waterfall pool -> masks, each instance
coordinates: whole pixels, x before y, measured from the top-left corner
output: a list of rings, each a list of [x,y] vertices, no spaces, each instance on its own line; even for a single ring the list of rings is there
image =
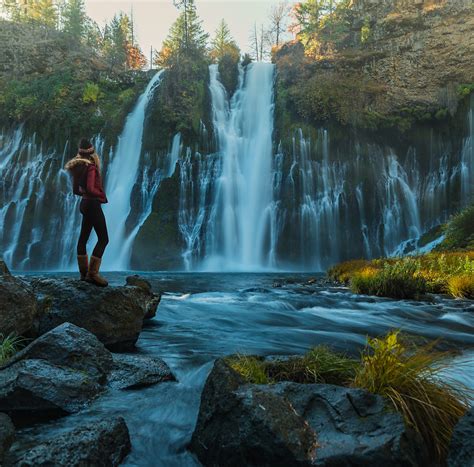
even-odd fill
[[[395,328],[405,332],[430,338],[440,338],[450,347],[458,348],[461,354],[454,359],[451,375],[474,389],[474,302],[437,298],[432,302],[400,301],[355,295],[346,289],[316,284],[309,286],[299,285],[315,275],[272,273],[143,273],[156,290],[162,291],[163,295],[156,317],[145,327],[137,344],[138,353],[162,357],[177,377],[178,383],[168,382],[140,390],[126,391],[110,391],[82,412],[53,422],[47,435],[67,429],[89,419],[109,415],[121,415],[126,419],[132,440],[132,451],[125,461],[125,466],[194,466],[200,463],[185,449],[192,433],[198,412],[201,391],[214,359],[220,356],[238,352],[264,355],[275,354],[301,354],[317,344],[327,344],[338,350],[356,354],[363,348],[367,335],[376,336]],[[123,285],[127,273],[108,273],[112,285]],[[23,430],[24,434],[43,431],[40,426]]]

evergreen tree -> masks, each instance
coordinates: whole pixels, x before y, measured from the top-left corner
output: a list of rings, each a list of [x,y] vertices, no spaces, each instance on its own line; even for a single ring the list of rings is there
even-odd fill
[[[72,41],[78,43],[82,42],[86,34],[87,18],[84,5],[84,0],[68,0],[63,9],[62,14],[63,31],[70,37]]]
[[[212,59],[217,61],[221,60],[224,55],[230,55],[234,58],[239,59],[240,54],[240,50],[236,43],[232,37],[229,29],[224,19],[222,19],[215,33],[215,35],[211,43],[212,47],[210,53]]]
[[[206,54],[208,35],[203,29],[202,22],[198,17],[193,0],[187,0],[185,8],[171,27],[168,35],[163,44],[161,51],[155,55],[155,64],[162,67],[167,67],[171,65],[173,61],[179,60],[180,55],[200,57],[204,57]]]

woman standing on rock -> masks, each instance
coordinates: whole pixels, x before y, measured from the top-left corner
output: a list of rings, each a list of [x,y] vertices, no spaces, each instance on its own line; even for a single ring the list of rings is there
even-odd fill
[[[99,286],[106,287],[108,283],[99,273],[103,253],[109,241],[105,217],[101,207],[101,203],[108,203],[102,184],[99,158],[93,146],[89,140],[82,138],[79,144],[78,154],[66,164],[65,169],[71,173],[73,181],[73,190],[74,194],[81,196],[80,211],[82,215],[82,224],[77,249],[77,258],[81,279]],[[86,248],[92,229],[96,232],[98,240],[89,262]]]

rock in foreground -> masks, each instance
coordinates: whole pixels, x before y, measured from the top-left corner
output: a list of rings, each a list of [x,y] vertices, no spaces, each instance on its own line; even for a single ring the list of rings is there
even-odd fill
[[[175,381],[175,378],[167,364],[160,358],[139,355],[117,354],[113,354],[113,368],[108,381],[111,387],[117,389],[135,389],[155,384],[166,381]]]
[[[470,467],[474,466],[474,407],[472,407],[461,419],[455,427],[453,433],[449,450],[448,458],[447,467]]]
[[[272,385],[246,384],[239,375],[221,359],[216,361],[204,388],[197,422],[190,446],[204,465],[223,465],[230,466],[251,465],[255,466],[316,465],[382,465],[399,466],[420,465],[417,438],[406,429],[402,417],[397,413],[393,412],[384,399],[362,390],[331,385],[315,384],[280,383]]]
[[[27,467],[40,466],[63,466],[74,467],[97,466],[118,466],[131,449],[130,439],[127,427],[122,417],[107,420],[103,420],[86,424],[78,427],[73,430],[41,442],[32,448],[21,451],[14,450],[8,455],[6,465]]]
[[[131,350],[136,342],[142,329],[144,317],[154,314],[160,297],[142,286],[125,286],[100,288],[88,283],[69,279],[37,278],[29,280],[36,294],[40,296],[45,308],[39,321],[39,333],[42,334],[65,322],[70,322],[91,332],[108,348],[115,351]]]
[[[107,376],[111,369],[113,362],[112,355],[96,337],[91,333],[82,328],[70,323],[64,323],[36,339],[24,349],[16,354],[7,364],[9,366],[21,360],[36,359],[45,360],[52,364],[63,367],[67,367],[87,374],[93,380],[101,384],[105,383]]]
[[[14,439],[15,433],[15,429],[12,422],[8,416],[4,413],[0,413],[0,465],[4,465],[4,458],[6,453],[9,449]]]
[[[35,335],[36,331],[35,327],[37,311],[37,300],[31,288],[23,281],[12,276],[4,262],[0,260],[0,333],[6,336],[10,334],[21,335]]]

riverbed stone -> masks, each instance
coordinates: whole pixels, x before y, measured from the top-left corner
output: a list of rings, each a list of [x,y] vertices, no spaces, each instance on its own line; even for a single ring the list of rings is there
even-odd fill
[[[253,465],[273,465],[277,466],[300,465],[310,462],[315,455],[316,445],[316,436],[304,419],[298,415],[288,402],[255,385],[243,385],[243,380],[222,360],[217,360],[207,380],[201,398],[201,405],[195,430],[192,437],[190,448],[204,465],[223,465],[230,466]]]
[[[22,423],[30,423],[34,421],[60,416],[76,412],[82,409],[105,388],[83,371],[55,365],[45,360],[37,359],[28,359],[19,361],[0,371],[0,411],[8,413],[12,417]]]
[[[461,419],[454,428],[449,450],[447,463],[448,467],[470,467],[474,466],[474,407],[472,407]]]
[[[105,466],[109,467],[118,466],[132,448],[127,425],[122,417],[108,419],[89,422],[60,435],[43,440],[29,448],[17,449],[8,456],[6,465],[27,467],[46,466],[50,467],[55,466],[81,467],[92,466]]]
[[[0,413],[0,465],[3,465],[3,461],[6,453],[9,449],[14,439],[15,433],[15,429],[13,424],[10,418],[5,413]]]
[[[19,336],[32,336],[36,335],[36,318],[38,310],[38,306],[37,301],[32,289],[28,284],[21,280],[12,276],[4,262],[0,259],[0,333],[5,336],[12,334]]]
[[[428,456],[415,434],[405,427],[402,417],[381,397],[359,389],[323,384],[302,384],[287,382],[270,385],[246,384],[238,374],[228,366],[224,360],[220,359],[215,362],[204,388],[197,422],[190,446],[204,465],[306,465],[371,465],[412,466],[425,465]]]
[[[144,317],[150,313],[152,308],[157,306],[157,298],[152,292],[136,286],[128,286],[100,288],[86,282],[68,279],[46,278],[34,278],[29,281],[36,294],[48,305],[39,320],[39,333],[43,334],[65,322],[70,322],[91,332],[109,349],[115,351],[125,351],[133,348],[139,336],[143,323]]]
[[[135,389],[152,385],[166,381],[175,381],[175,378],[167,364],[160,358],[141,355],[117,354],[113,354],[113,367],[108,382],[111,387],[117,389]]]
[[[93,380],[100,384],[104,384],[113,364],[112,354],[104,346],[93,334],[71,323],[63,323],[35,340],[22,350],[15,355],[5,366],[10,366],[15,363],[22,360],[33,359],[45,360],[54,365],[65,367],[85,373]]]

